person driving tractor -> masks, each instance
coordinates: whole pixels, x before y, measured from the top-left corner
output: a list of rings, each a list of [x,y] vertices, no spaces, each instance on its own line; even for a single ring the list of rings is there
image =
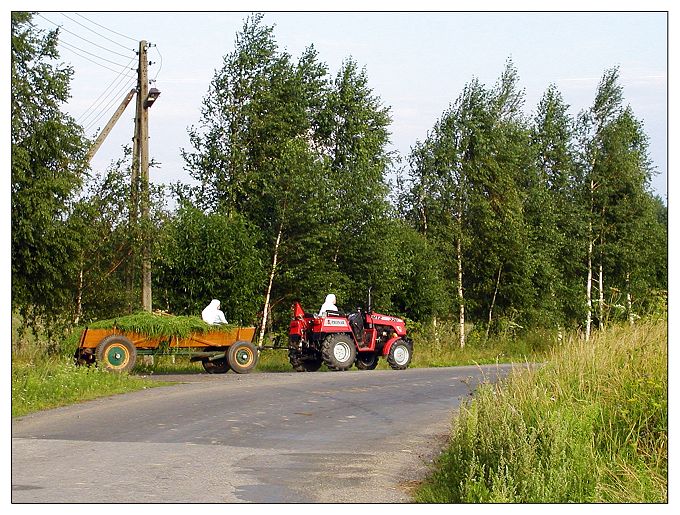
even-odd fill
[[[336,298],[335,294],[327,294],[325,301],[322,305],[319,311],[318,316],[326,316],[327,312],[330,311],[338,312],[338,309],[336,305]]]

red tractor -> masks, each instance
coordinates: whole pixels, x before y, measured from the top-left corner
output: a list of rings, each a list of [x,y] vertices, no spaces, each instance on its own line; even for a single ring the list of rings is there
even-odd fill
[[[293,316],[289,328],[289,360],[296,372],[317,371],[324,362],[329,369],[343,371],[349,369],[354,364],[361,370],[372,370],[376,368],[380,356],[384,356],[392,369],[399,370],[406,369],[411,362],[413,351],[413,343],[406,336],[405,322],[398,318],[380,314],[370,311],[364,312],[360,309],[346,316],[338,312],[327,312],[327,316],[318,316],[305,312],[298,301],[293,306]]]

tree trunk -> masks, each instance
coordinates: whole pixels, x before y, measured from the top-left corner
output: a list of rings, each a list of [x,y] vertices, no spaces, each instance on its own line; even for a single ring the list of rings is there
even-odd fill
[[[593,219],[594,197],[595,183],[591,179],[590,188],[591,200],[589,225],[588,230],[588,256],[587,273],[586,292],[587,310],[585,326],[585,341],[588,342],[590,338],[592,327],[592,264],[594,240],[593,237]]]
[[[76,297],[76,308],[73,322],[75,326],[78,325],[80,318],[82,314],[82,303],[83,281],[83,274],[84,276],[83,267],[83,262],[81,261],[79,273],[79,277],[77,290]]]
[[[492,321],[492,315],[495,304],[496,299],[500,281],[502,268],[502,265],[501,265],[498,272],[497,277],[495,288],[489,310],[488,317],[488,321],[486,333],[486,340],[488,340],[490,332],[490,328]]]
[[[264,304],[262,321],[258,341],[258,345],[262,345],[268,318],[270,300],[271,296],[271,292],[278,262],[278,253],[282,234],[283,222],[282,222],[279,228],[275,244],[271,271],[266,295]]]
[[[438,328],[437,325],[437,318],[435,315],[432,320],[432,327],[434,335],[436,349],[438,350],[441,348]]]
[[[598,329],[603,330],[605,325],[604,322],[604,305],[605,307],[604,298],[604,290],[603,269],[603,265],[600,259],[598,270],[598,286],[599,290],[598,295]]]
[[[593,242],[592,237],[589,238],[587,274],[586,293],[587,308],[585,334],[585,341],[588,342],[590,338],[592,322],[592,264]],[[589,225],[591,232],[592,230],[592,221]]]
[[[465,315],[464,296],[463,285],[462,248],[462,215],[460,211],[457,217],[460,231],[456,244],[457,260],[458,297],[459,303],[459,342],[460,348],[464,348],[465,344]]]
[[[626,307],[628,315],[628,319],[630,326],[634,325],[634,314],[632,310],[632,298],[630,286],[630,272],[626,272]]]

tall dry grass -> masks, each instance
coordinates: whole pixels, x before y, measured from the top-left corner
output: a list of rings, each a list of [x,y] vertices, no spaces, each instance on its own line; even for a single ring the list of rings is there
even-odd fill
[[[667,327],[664,321],[643,323],[632,327],[615,327],[597,335],[588,343],[573,338],[553,349],[545,366],[517,370],[504,384],[484,386],[461,412],[454,425],[449,448],[443,453],[432,476],[416,493],[418,502],[520,502],[524,503],[605,502],[667,502],[668,443],[667,390]]]

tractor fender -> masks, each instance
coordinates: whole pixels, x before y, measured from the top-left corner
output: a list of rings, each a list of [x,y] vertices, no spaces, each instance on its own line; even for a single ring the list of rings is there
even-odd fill
[[[302,336],[305,329],[306,329],[306,325],[304,320],[299,320],[295,319],[290,321],[289,328],[289,336]]]
[[[386,357],[389,353],[391,346],[398,340],[402,339],[402,337],[400,336],[395,336],[387,341],[384,346],[383,348],[382,355]]]

